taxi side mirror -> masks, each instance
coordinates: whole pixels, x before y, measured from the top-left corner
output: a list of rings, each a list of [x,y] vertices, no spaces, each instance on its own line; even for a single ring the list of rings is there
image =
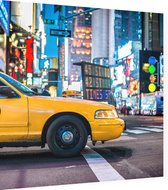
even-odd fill
[[[0,89],[0,98],[18,98],[19,96],[11,87],[7,86],[1,86]]]

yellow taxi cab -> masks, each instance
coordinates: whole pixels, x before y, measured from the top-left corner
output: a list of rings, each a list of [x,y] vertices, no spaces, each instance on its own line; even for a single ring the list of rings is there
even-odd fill
[[[69,97],[82,98],[82,93],[80,91],[72,90],[67,90],[62,92],[62,97]]]
[[[105,141],[119,138],[125,127],[124,121],[119,118],[115,108],[113,106],[105,104],[87,100],[60,97],[38,96],[30,89],[21,83],[15,80],[11,77],[1,72],[0,73],[0,147],[32,146],[37,145],[43,147],[47,144],[52,153],[57,156],[66,157],[74,156],[80,153],[86,144],[89,136],[94,144],[97,141]]]

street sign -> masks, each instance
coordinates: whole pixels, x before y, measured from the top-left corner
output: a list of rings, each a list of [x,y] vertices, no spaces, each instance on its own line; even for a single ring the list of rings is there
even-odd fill
[[[50,29],[50,35],[52,36],[56,36],[67,37],[71,37],[71,31],[69,30],[64,30],[54,29]]]

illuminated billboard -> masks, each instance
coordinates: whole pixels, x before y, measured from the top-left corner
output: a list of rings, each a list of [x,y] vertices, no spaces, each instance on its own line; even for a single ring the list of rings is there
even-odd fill
[[[77,63],[74,65],[81,65],[82,69],[82,73],[83,89],[83,95],[84,99],[102,101],[107,101],[109,92],[110,92],[111,86],[110,68],[109,67],[95,64],[86,62],[81,62],[83,63]]]
[[[33,48],[34,38],[30,38],[26,40],[26,65],[27,81],[27,85],[32,85],[33,83],[33,59],[34,61]]]

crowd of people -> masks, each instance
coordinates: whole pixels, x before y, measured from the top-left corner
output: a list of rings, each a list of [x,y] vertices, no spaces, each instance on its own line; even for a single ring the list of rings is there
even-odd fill
[[[110,104],[114,106],[115,108],[116,106],[116,99],[114,94],[115,90],[115,89],[116,88],[112,87],[110,92],[108,96],[108,104]],[[124,104],[121,108],[120,113],[125,115],[129,115],[130,110],[131,112],[131,107],[126,105],[126,103],[124,103]]]

